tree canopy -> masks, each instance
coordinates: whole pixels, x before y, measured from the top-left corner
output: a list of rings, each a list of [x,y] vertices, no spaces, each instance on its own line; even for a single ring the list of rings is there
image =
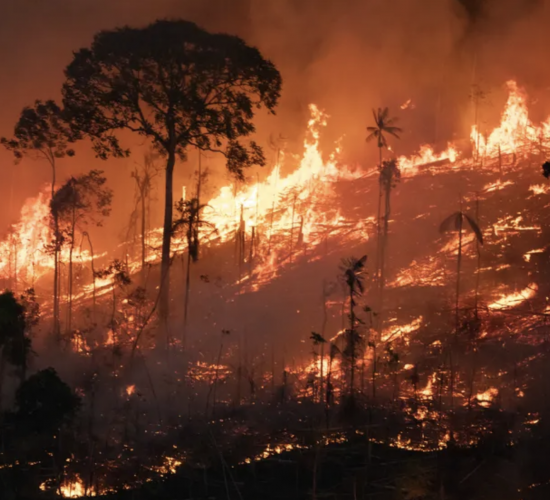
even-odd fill
[[[63,87],[63,101],[72,116],[73,128],[84,133],[92,139],[96,153],[102,158],[128,155],[128,150],[123,148],[114,132],[121,129],[128,129],[149,138],[158,150],[166,154],[173,151],[183,159],[187,145],[192,145],[201,149],[220,151],[224,144],[230,170],[240,176],[244,166],[264,162],[262,150],[252,141],[247,148],[237,140],[254,132],[253,111],[263,105],[272,113],[280,96],[281,78],[273,63],[263,58],[257,49],[247,46],[239,37],[223,34],[211,34],[190,22],[161,20],[143,28],[124,28],[97,33],[91,47],[79,50],[65,71],[66,81]]]
[[[74,155],[74,150],[68,146],[77,139],[77,135],[73,135],[74,131],[70,128],[63,109],[52,100],[44,101],[37,100],[33,106],[24,107],[14,129],[14,136],[10,139],[4,138],[0,139],[1,144],[14,153],[16,160],[20,160],[23,156],[28,155],[46,159],[50,164],[54,163],[56,158]]]
[[[281,77],[273,63],[263,58],[259,51],[235,36],[209,33],[193,23],[181,20],[159,20],[143,28],[126,27],[97,33],[90,48],[80,49],[65,71],[66,79],[62,89],[64,103],[75,134],[89,137],[98,156],[102,158],[127,156],[130,152],[120,144],[117,131],[129,130],[147,138],[158,152],[166,157],[164,214],[159,313],[161,321],[166,327],[169,307],[169,278],[173,204],[173,174],[176,158],[185,159],[188,146],[221,153],[226,156],[228,170],[242,180],[244,168],[255,164],[264,165],[265,159],[262,149],[252,140],[246,145],[239,140],[254,133],[254,110],[264,107],[272,114],[280,96]]]

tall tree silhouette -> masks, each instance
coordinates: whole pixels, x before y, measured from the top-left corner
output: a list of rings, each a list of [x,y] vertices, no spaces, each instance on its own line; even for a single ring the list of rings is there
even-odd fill
[[[355,379],[356,361],[360,344],[362,339],[358,329],[358,320],[355,313],[356,298],[362,295],[364,291],[364,284],[365,266],[367,259],[366,255],[358,259],[354,257],[343,260],[341,267],[342,277],[347,290],[349,301],[349,326],[345,333],[345,346],[343,352],[349,363],[350,377],[349,394],[352,399],[355,395]]]
[[[473,232],[478,243],[483,246],[483,235],[478,225],[474,219],[462,211],[458,211],[450,215],[440,224],[440,233],[449,232],[456,232],[458,236],[457,263],[456,284],[455,309],[455,327],[454,338],[456,342],[460,325],[459,300],[460,298],[460,282],[463,244],[462,243],[465,226],[470,228]],[[454,367],[452,354],[454,345],[449,351],[451,375],[450,380],[451,405],[453,405],[454,393]]]
[[[395,159],[382,162],[382,166],[380,172],[380,185],[384,195],[385,204],[384,205],[384,215],[383,230],[381,242],[380,263],[379,297],[380,301],[378,315],[378,330],[380,335],[383,326],[383,320],[385,279],[386,256],[388,240],[388,236],[389,220],[391,212],[391,191],[400,180],[401,174]]]
[[[25,107],[22,111],[14,130],[14,135],[12,139],[1,138],[0,142],[8,149],[13,152],[17,162],[26,156],[35,160],[45,160],[49,165],[52,171],[51,192],[51,199],[53,199],[56,188],[56,177],[57,159],[74,156],[74,151],[69,145],[78,138],[68,125],[65,112],[52,100],[47,101],[36,101],[33,107]],[[59,232],[58,221],[54,214],[52,222],[53,228],[53,240],[50,246],[54,259],[53,298],[53,332],[55,338],[59,333],[60,326],[59,319],[59,255],[61,240]]]
[[[66,80],[63,86],[63,103],[71,112],[73,128],[91,138],[98,157],[124,156],[130,153],[120,145],[116,131],[129,130],[149,139],[156,150],[166,158],[164,219],[159,300],[159,315],[166,334],[169,309],[169,274],[173,203],[173,174],[177,157],[185,160],[189,146],[222,153],[226,156],[228,170],[242,179],[245,167],[256,164],[263,165],[265,161],[262,149],[253,140],[246,146],[238,140],[255,132],[253,121],[254,110],[264,107],[273,114],[280,94],[281,77],[274,65],[263,57],[257,49],[248,46],[238,37],[222,34],[211,34],[190,22],[161,20],[139,29],[128,27],[97,33],[91,47],[78,50],[65,72]]]
[[[366,140],[368,142],[375,140],[379,149],[379,168],[381,173],[383,168],[382,155],[382,150],[388,146],[387,140],[387,136],[390,135],[398,139],[402,129],[396,126],[397,118],[393,118],[389,116],[389,109],[387,107],[383,108],[373,109],[374,126],[368,126],[367,129],[368,134]],[[382,177],[380,176],[377,216],[377,243],[376,266],[376,278],[380,277],[381,230],[382,183]]]

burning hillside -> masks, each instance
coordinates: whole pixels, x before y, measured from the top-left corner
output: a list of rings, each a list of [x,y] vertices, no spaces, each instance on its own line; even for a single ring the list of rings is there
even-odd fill
[[[515,82],[508,82],[509,97],[499,126],[489,133],[472,127],[470,151],[451,144],[442,153],[423,145],[415,155],[395,158],[401,181],[392,186],[386,262],[387,270],[382,327],[376,288],[376,262],[378,183],[377,170],[346,166],[338,146],[326,159],[319,150],[320,135],[329,118],[313,104],[302,157],[297,160],[280,149],[277,163],[264,182],[226,185],[200,209],[198,262],[188,259],[188,233],[176,231],[173,237],[171,304],[190,302],[189,317],[175,309],[171,318],[173,336],[170,349],[181,356],[184,329],[187,333],[185,364],[162,375],[175,387],[162,393],[185,395],[183,406],[205,405],[205,414],[213,418],[230,406],[272,400],[310,402],[331,409],[349,385],[349,334],[357,328],[364,342],[357,355],[354,388],[361,397],[391,412],[401,407],[401,423],[371,438],[406,450],[443,450],[449,441],[472,446],[491,431],[491,421],[471,421],[463,415],[482,409],[522,410],[510,439],[528,434],[541,410],[547,343],[548,286],[546,279],[548,202],[546,185],[541,183],[540,170],[550,142],[550,120],[538,126],[529,120],[525,96]],[[76,266],[74,288],[69,292],[67,268],[60,269],[61,311],[74,306],[77,326],[68,336],[74,357],[93,368],[97,356],[113,356],[111,376],[117,388],[109,390],[109,401],[124,399],[124,411],[137,414],[159,398],[150,376],[137,375],[124,367],[125,356],[133,367],[136,354],[155,360],[157,298],[154,285],[163,232],[155,228],[146,233],[147,255],[132,241],[119,246],[116,263],[110,254],[94,255],[86,230],[79,228],[77,244],[60,252],[60,263],[72,258]],[[19,221],[0,244],[2,259],[1,274],[5,286],[20,291],[33,286],[49,312],[48,289],[55,263],[50,248],[53,236],[46,193],[26,202]],[[368,254],[363,292],[350,301],[338,266],[343,256]],[[309,448],[299,438],[285,436],[238,460],[244,464],[283,451]],[[101,462],[106,492],[112,471],[128,468],[128,485],[133,481],[130,450]],[[63,496],[79,496],[87,492],[82,479],[61,486]],[[449,233],[439,232],[440,223],[456,211],[463,221]],[[183,455],[145,466],[150,472],[185,460]],[[164,441],[176,425],[158,430],[148,422],[147,427]],[[326,433],[327,443],[345,440],[341,434]],[[297,164],[291,175],[282,175],[283,166]],[[200,183],[187,202],[200,196]],[[87,407],[94,404],[84,392]]]

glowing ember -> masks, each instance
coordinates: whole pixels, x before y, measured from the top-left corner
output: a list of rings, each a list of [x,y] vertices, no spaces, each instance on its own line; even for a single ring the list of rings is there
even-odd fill
[[[529,187],[529,191],[531,191],[535,196],[538,195],[546,194],[550,192],[550,185],[546,184],[542,185],[532,185]]]
[[[60,487],[60,493],[62,497],[69,498],[77,498],[84,497],[86,493],[86,490],[83,483],[81,479],[77,476],[75,480],[71,482],[67,482],[63,483]]]
[[[418,317],[410,323],[405,325],[396,325],[384,330],[382,333],[381,341],[386,342],[390,342],[398,338],[404,338],[407,343],[408,341],[408,335],[413,332],[419,329],[421,325],[423,320],[422,316]]]
[[[498,395],[499,391],[495,388],[490,388],[485,391],[476,395],[475,398],[478,402],[478,404],[485,407],[489,407]]]
[[[531,255],[536,254],[543,253],[545,250],[545,248],[540,248],[542,249],[538,249],[532,250],[524,254],[523,257],[526,262],[530,262],[531,256]]]
[[[514,185],[512,181],[507,181],[503,182],[499,179],[495,182],[493,182],[488,184],[483,187],[483,191],[487,193],[488,193],[500,190],[508,186]]]

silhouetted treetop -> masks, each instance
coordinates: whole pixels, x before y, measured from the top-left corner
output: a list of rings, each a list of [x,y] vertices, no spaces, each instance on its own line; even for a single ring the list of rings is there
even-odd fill
[[[239,143],[238,138],[254,133],[253,110],[262,106],[273,112],[280,94],[281,77],[274,65],[263,58],[258,50],[248,46],[239,37],[223,34],[211,34],[190,22],[161,20],[142,28],[125,27],[111,31],[102,31],[96,35],[91,47],[79,50],[66,70],[66,81],[63,87],[64,105],[70,110],[75,128],[87,134],[93,141],[97,154],[102,157],[127,155],[128,151],[122,148],[113,132],[118,129],[128,129],[150,138],[159,152],[168,153],[172,150],[181,157],[185,157],[185,149],[189,144],[205,150],[220,150],[225,142],[229,170],[241,175],[242,166],[264,162],[262,151],[253,141],[248,148]]]
[[[69,144],[78,138],[78,134],[74,134],[70,127],[64,110],[52,100],[44,101],[37,100],[33,107],[24,107],[15,126],[13,138],[9,139],[3,137],[0,141],[3,145],[12,152],[17,160],[21,159],[25,154],[34,154],[50,161],[54,159],[74,155],[74,150],[70,148]]]

